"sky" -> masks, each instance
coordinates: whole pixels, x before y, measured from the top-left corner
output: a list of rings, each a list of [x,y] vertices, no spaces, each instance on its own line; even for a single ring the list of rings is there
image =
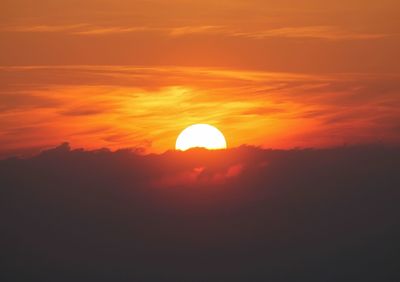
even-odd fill
[[[399,281],[400,147],[400,0],[392,0],[106,0],[0,0],[0,223],[0,281],[86,282],[133,281],[149,282],[170,281],[279,281],[314,282],[361,281]],[[174,150],[177,137],[186,127],[198,123],[214,124],[224,135],[229,147],[225,150],[192,149],[187,151]]]
[[[224,134],[230,148],[246,144],[268,148],[323,147],[369,143],[400,144],[400,66],[397,59],[400,42],[399,2],[394,0],[370,1],[290,1],[260,0],[201,1],[171,0],[133,1],[123,0],[51,1],[3,0],[0,5],[0,133],[0,156],[31,154],[67,141],[75,148],[136,148],[143,152],[160,153],[173,148],[178,134],[187,126],[194,123],[209,123],[218,127]]]

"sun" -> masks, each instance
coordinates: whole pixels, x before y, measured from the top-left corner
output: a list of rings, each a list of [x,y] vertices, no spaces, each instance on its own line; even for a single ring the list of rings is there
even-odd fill
[[[191,148],[203,148],[211,150],[223,149],[227,149],[227,144],[224,135],[216,127],[206,124],[195,124],[188,127],[181,132],[176,141],[176,150],[186,151]]]

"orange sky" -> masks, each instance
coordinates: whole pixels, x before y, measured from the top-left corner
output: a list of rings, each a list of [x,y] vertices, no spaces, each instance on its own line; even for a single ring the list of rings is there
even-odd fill
[[[48,1],[2,0],[0,8],[0,155],[18,154],[53,146],[68,140],[73,147],[98,148],[140,147],[147,152],[161,152],[173,148],[176,136],[187,125],[200,122],[214,124],[223,131],[230,146],[246,144],[280,148],[332,146],[347,143],[400,143],[400,65],[397,58],[400,47],[400,2],[394,0],[368,1],[307,1],[267,0],[248,1],[228,0],[220,1],[172,0],[168,1],[96,0],[78,1],[68,0]]]

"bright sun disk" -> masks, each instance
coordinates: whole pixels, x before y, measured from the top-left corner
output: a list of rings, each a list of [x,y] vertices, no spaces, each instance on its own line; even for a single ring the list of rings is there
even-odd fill
[[[188,127],[181,132],[176,141],[176,150],[186,151],[191,148],[203,148],[211,150],[223,149],[227,149],[227,144],[224,135],[216,127],[206,124],[195,124]]]

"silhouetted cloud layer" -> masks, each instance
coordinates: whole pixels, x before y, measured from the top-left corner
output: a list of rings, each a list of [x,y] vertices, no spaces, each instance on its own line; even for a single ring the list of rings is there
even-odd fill
[[[2,281],[345,281],[394,281],[398,280],[399,243],[400,149],[377,146],[347,147],[324,150],[302,150],[280,151],[244,147],[223,151],[194,150],[187,152],[170,152],[160,155],[142,155],[126,150],[112,152],[105,149],[96,151],[71,150],[67,143],[29,159],[9,159],[0,161],[0,210],[2,226],[1,241],[2,258],[1,269]]]

